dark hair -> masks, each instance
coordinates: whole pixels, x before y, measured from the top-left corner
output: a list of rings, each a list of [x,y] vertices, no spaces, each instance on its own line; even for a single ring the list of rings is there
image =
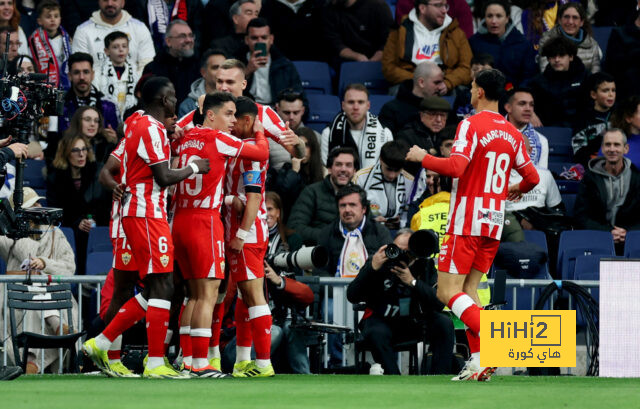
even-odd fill
[[[53,0],[43,0],[37,5],[36,9],[36,13],[37,17],[41,17],[45,10],[57,10],[61,11],[61,7],[59,3],[57,1]],[[13,1],[16,2],[16,0]]]
[[[504,10],[509,20],[511,19],[510,14],[511,3],[507,0],[489,0],[485,2],[484,3],[482,7],[482,17],[483,19],[486,15],[487,8],[491,5],[497,5],[501,6]]]
[[[336,147],[331,150],[328,155],[327,160],[327,168],[331,168],[334,162],[335,158],[341,154],[348,154],[353,156],[354,160],[354,165],[355,169],[359,169],[359,158],[357,153],[352,147],[344,146],[339,146],[341,147]]]
[[[490,69],[481,72],[476,76],[475,81],[476,85],[484,90],[486,99],[492,101],[499,101],[504,92],[506,81],[506,79],[503,73],[496,69]]]
[[[73,64],[81,62],[89,62],[90,65],[93,69],[94,60],[92,56],[90,54],[82,52],[75,52],[69,56],[68,63],[69,71],[72,68]]]
[[[354,193],[359,195],[360,201],[362,206],[368,211],[369,204],[366,191],[360,186],[356,184],[349,184],[341,188],[340,188],[336,194],[336,202],[338,202],[343,198]]]
[[[294,131],[299,137],[305,137],[307,141],[306,145],[310,150],[310,156],[306,164],[304,163],[301,164],[301,171],[306,177],[307,184],[313,183],[322,180],[324,176],[324,171],[320,155],[320,146],[316,135],[312,128],[301,126]]]
[[[141,99],[143,106],[148,107],[150,106],[161,96],[164,89],[172,84],[170,80],[166,77],[158,76],[154,76],[147,80],[142,88],[142,92]]]
[[[241,96],[236,99],[236,111],[235,116],[238,117],[248,115],[255,118],[258,114],[258,108],[255,102],[250,98],[245,96]]]
[[[269,27],[270,32],[271,30],[268,22],[265,18],[259,17],[257,17],[253,19],[247,24],[246,33],[248,34],[250,28],[258,28]]]
[[[512,98],[514,97],[516,93],[521,93],[519,92],[525,93],[529,93],[527,94],[533,95],[532,89],[531,89],[527,87],[514,87],[514,88],[508,91],[505,97],[505,103],[511,103]]]
[[[284,100],[284,101],[291,102],[298,100],[304,101],[303,93],[293,88],[286,88],[279,92],[275,99],[275,103],[279,103]]]
[[[577,53],[577,45],[573,41],[569,39],[564,36],[559,36],[551,39],[544,44],[541,51],[541,55],[548,58],[552,57],[568,55],[572,57],[576,57]]]
[[[640,95],[633,95],[624,100],[622,104],[616,109],[612,115],[611,121],[613,127],[622,129],[627,135],[631,135],[631,125],[627,121],[627,119],[633,117],[638,109],[638,106],[640,106]]]
[[[20,66],[24,60],[28,60],[31,62],[34,68],[34,71],[38,69],[32,57],[28,55],[21,54],[17,56],[13,60],[8,62],[7,69],[7,73],[10,75],[17,75],[20,71]]]
[[[108,48],[112,42],[118,39],[122,39],[122,38],[127,40],[127,42],[129,41],[129,37],[124,32],[118,31],[115,31],[111,32],[106,36],[104,40],[105,48]]]
[[[265,194],[265,206],[267,201],[271,201],[275,207],[280,211],[280,215],[277,221],[278,225],[277,227],[280,235],[280,239],[282,243],[285,250],[289,250],[289,246],[286,238],[288,229],[284,222],[285,217],[284,213],[284,209],[281,197],[276,192],[272,191],[266,191]]]
[[[399,140],[396,140],[387,142],[381,147],[380,156],[380,160],[384,163],[391,168],[396,169],[400,169],[404,167],[405,163],[405,159],[406,155],[409,150],[409,146],[405,141]]]
[[[214,55],[220,55],[224,56],[226,61],[227,56],[224,51],[220,49],[212,49],[210,48],[205,51],[202,56],[201,61],[200,67],[202,68],[206,68],[208,63],[209,58]]]
[[[601,71],[589,76],[586,81],[588,85],[588,90],[596,92],[598,88],[602,83],[607,82],[611,82],[615,83],[615,78],[611,75],[605,72]]]
[[[471,60],[470,65],[478,64],[479,65],[488,65],[492,67],[493,68],[495,68],[495,61],[492,55],[487,53],[479,53],[481,54],[474,55]]]
[[[369,91],[366,87],[366,86],[360,83],[351,83],[346,86],[343,93],[342,99],[344,100],[344,98],[347,92],[351,90],[355,90],[365,92],[368,98],[370,94],[369,95]]]
[[[205,96],[202,109],[203,113],[209,110],[215,110],[219,108],[227,102],[232,102],[236,103],[236,99],[231,93],[225,92],[215,91],[217,92],[210,93]]]
[[[574,8],[578,13],[583,22],[582,30],[588,35],[592,35],[593,33],[591,25],[589,21],[588,16],[583,6],[578,2],[568,2],[559,6],[556,15],[556,25],[560,25],[560,21],[565,11],[570,8]]]
[[[456,125],[449,125],[442,129],[438,136],[437,136],[435,145],[438,152],[438,156],[442,156],[441,148],[445,141],[450,140],[454,140],[456,135],[457,127]]]

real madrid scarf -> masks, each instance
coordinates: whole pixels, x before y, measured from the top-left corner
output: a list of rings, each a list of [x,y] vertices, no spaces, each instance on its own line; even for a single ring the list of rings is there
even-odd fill
[[[71,52],[70,37],[62,27],[60,27],[64,55],[62,61],[58,61],[50,42],[48,34],[45,30],[40,27],[34,31],[29,40],[30,50],[35,59],[36,67],[37,72],[48,74],[48,82],[53,84],[57,87],[61,87],[66,90],[71,86],[68,77],[68,69],[67,62]]]
[[[531,149],[530,158],[533,163],[537,165],[540,161],[542,152],[542,147],[540,139],[537,133],[531,124],[527,124],[523,130],[522,129],[522,134],[528,138],[530,145]]]
[[[362,230],[366,222],[366,215],[361,224],[355,229],[350,231],[343,226],[340,221],[338,227],[344,239],[343,245],[337,265],[336,277],[355,277],[367,260],[368,255],[362,235]]]
[[[407,201],[407,187],[411,185],[412,181],[408,180],[402,171],[398,176],[395,182],[386,182],[382,171],[380,161],[378,161],[368,174],[362,186],[367,193],[367,197],[371,204],[372,215],[380,215],[386,218],[394,217],[398,215]],[[391,184],[395,189],[386,189]],[[393,197],[389,197],[388,193],[392,193]]]
[[[134,94],[135,86],[137,82],[137,76],[134,72],[132,65],[125,61],[125,69],[122,75],[119,79],[115,68],[110,60],[106,60],[100,68],[100,72],[98,78],[97,88],[104,94],[106,99],[112,102],[118,107],[118,111],[121,115],[128,109],[136,105],[137,100]]]
[[[164,45],[164,39],[168,25],[170,20],[177,18],[187,22],[187,15],[186,0],[176,0],[170,14],[165,0],[149,0],[147,3],[147,7],[149,26],[156,49],[161,49]]]
[[[367,111],[366,123],[359,141],[355,141],[352,136],[350,130],[350,126],[345,113],[341,112],[335,118],[330,127],[330,136],[328,152],[337,147],[351,147],[359,154],[359,164],[361,168],[373,166],[378,158],[378,151],[382,144],[384,136],[384,128],[378,120],[376,116]]]

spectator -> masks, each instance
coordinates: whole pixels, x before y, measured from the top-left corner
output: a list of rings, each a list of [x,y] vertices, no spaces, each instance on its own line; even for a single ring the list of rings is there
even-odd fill
[[[470,62],[472,54],[466,35],[459,26],[458,21],[450,17],[445,13],[450,9],[446,0],[418,0],[414,8],[398,27],[392,30],[385,45],[382,66],[384,76],[390,83],[395,84],[412,78],[416,66],[425,61],[431,61],[442,67],[444,72],[444,79],[448,92],[459,85],[467,85],[470,81]]]
[[[454,103],[454,108],[456,115],[459,120],[464,119],[476,113],[471,103],[471,86],[461,86],[456,89],[456,97]],[[481,53],[473,56],[471,60],[471,70],[470,68],[472,82],[475,78],[482,71],[495,68],[495,62],[492,56],[486,53]]]
[[[95,78],[93,83],[100,92],[104,94],[105,99],[116,105],[119,116],[119,121],[123,121],[123,114],[129,109],[133,107],[137,104],[137,99],[134,93],[135,86],[139,79],[139,75],[132,65],[127,60],[127,56],[129,52],[129,41],[128,37],[125,33],[118,31],[114,31],[105,36],[105,54],[107,58],[97,70]]]
[[[557,20],[557,12],[559,4],[566,2],[566,0],[535,0],[522,4],[523,9],[521,16],[521,20],[522,30],[529,43],[537,46],[540,42],[542,35],[553,27],[553,23]]]
[[[21,19],[20,13],[17,9],[16,0],[3,0],[0,3],[0,28],[9,27],[10,29],[12,43],[14,41],[18,48],[18,53],[28,55],[29,53],[27,38],[22,28],[19,24]],[[2,39],[3,47],[6,40]]]
[[[64,234],[59,228],[52,226],[36,226],[31,224],[31,228],[42,230],[47,233],[34,235],[17,240],[10,239],[4,236],[0,236],[0,256],[7,264],[7,274],[25,275],[27,268],[32,269],[32,275],[44,275],[71,276],[75,274],[76,268],[74,253]],[[23,322],[25,326],[18,325],[25,331],[50,335],[69,334],[69,324],[67,314],[62,314],[57,310],[35,311],[17,310],[16,319],[18,323]],[[57,349],[31,349],[27,358],[26,369],[26,374],[35,374],[42,370],[57,367],[51,364],[57,363],[59,355]],[[40,196],[31,188],[25,187],[23,193],[23,209],[40,207],[38,201],[45,198]],[[78,329],[78,306],[74,298],[72,308],[73,326]],[[6,339],[4,343],[8,356],[13,356],[13,343]],[[5,315],[4,311],[0,316],[0,322]],[[14,205],[12,196],[9,204]],[[0,306],[4,304],[0,299]],[[44,367],[40,367],[44,360]]]
[[[274,37],[266,20],[261,18],[257,18],[250,21],[247,27],[245,42],[249,50],[245,57],[247,62],[245,73],[248,82],[247,87],[258,103],[269,105],[273,103],[275,98],[282,90],[291,88],[302,92],[302,84],[298,73],[292,62],[288,59],[273,45]],[[264,44],[266,54],[256,47]]]
[[[543,125],[548,126],[573,127],[581,105],[582,87],[587,75],[585,68],[580,59],[576,57],[577,47],[573,42],[563,37],[556,37],[546,42],[541,52],[550,62],[542,73],[533,78],[528,84],[534,97],[536,112]]]
[[[533,163],[538,167],[544,169],[548,168],[548,156],[549,150],[548,141],[546,137],[534,129],[531,123],[532,118],[534,114],[534,99],[531,90],[524,88],[515,88],[508,93],[504,108],[507,114],[506,119],[519,130],[527,139],[530,149],[529,155]]]
[[[75,53],[70,56],[69,64],[71,87],[66,93],[64,97],[64,108],[63,115],[58,118],[58,135],[61,135],[67,128],[72,117],[80,106],[88,105],[97,108],[104,118],[105,126],[105,130],[109,135],[110,140],[115,138],[115,131],[118,127],[119,122],[117,108],[113,103],[105,99],[103,94],[92,84],[94,79],[95,74],[93,68],[93,59],[90,54],[82,53]],[[49,142],[45,155],[51,158],[56,154],[55,150],[57,146],[58,138],[49,134]]]
[[[629,152],[626,136],[622,130],[615,128],[604,130],[601,140],[603,156],[591,159],[588,164],[588,168],[581,181],[574,208],[574,217],[578,228],[611,231],[618,254],[622,254],[627,231],[640,229],[640,201],[637,193],[640,188],[640,172],[625,155]]]
[[[381,150],[379,159],[373,167],[364,168],[357,172],[353,181],[365,190],[369,204],[369,214],[373,221],[384,224],[389,230],[397,230],[407,224],[407,206],[415,198],[420,196],[425,187],[423,180],[421,189],[413,186],[419,184],[419,180],[414,180],[414,176],[405,170],[405,157],[410,147],[403,141],[391,141],[384,144]]]
[[[6,50],[6,38],[8,34],[10,36],[10,40],[8,54],[8,65],[15,61],[16,57],[20,54],[23,54],[19,51],[21,42],[18,38],[18,31],[12,30],[11,27],[6,26],[4,27],[0,27],[0,55],[3,56]],[[0,69],[3,69],[2,64],[0,61]],[[27,50],[27,56],[29,53]]]
[[[29,47],[32,55],[37,58],[38,66],[38,72],[48,74],[48,82],[67,91],[70,88],[68,60],[71,52],[71,42],[70,37],[61,25],[60,6],[55,0],[43,0],[38,4],[37,11],[37,20],[38,26],[29,38]]]
[[[230,12],[234,5],[236,0],[211,0],[204,5],[203,16],[203,21],[215,21],[217,24],[205,24],[202,31],[203,43],[204,46],[211,46],[211,42],[229,35],[235,32],[234,22],[231,17],[237,12]],[[244,24],[246,29],[246,24],[252,19],[256,17],[260,14],[262,1],[258,0],[255,3],[257,7],[255,12],[251,12]],[[244,34],[244,29],[241,34]]]
[[[268,21],[275,39],[274,43],[281,52],[289,59],[294,61],[303,60],[326,61],[326,51],[322,36],[317,35],[323,31],[322,20],[322,13],[325,2],[321,0],[284,1],[276,0],[264,0],[261,15]]]
[[[628,98],[624,102],[612,115],[612,126],[623,130],[627,136],[627,140],[629,147],[629,151],[627,156],[636,167],[640,166],[640,95],[636,95]]]
[[[35,73],[35,62],[30,56],[26,55],[18,55],[15,59],[8,64],[8,71],[7,71],[9,75],[15,75],[21,73]]]
[[[468,38],[472,36],[474,32],[473,17],[470,7],[466,0],[447,0],[449,7],[447,14],[452,18],[458,20],[460,27],[465,33]],[[415,1],[409,0],[399,0],[396,4],[396,12],[395,19],[397,24],[401,24],[404,17],[408,15],[411,10],[415,7]]]
[[[401,140],[407,143],[409,147],[416,145],[434,154],[436,153],[435,146],[439,132],[445,127],[448,115],[451,110],[449,102],[442,98],[435,96],[423,98],[420,107],[419,118],[408,124],[398,133],[396,139]]]
[[[295,131],[299,128],[305,126],[302,120],[306,112],[306,108],[304,104],[304,95],[303,93],[292,88],[288,88],[280,91],[275,98],[275,107],[278,114],[284,121],[289,122],[289,127]],[[319,138],[320,134],[316,132],[317,137]]]
[[[87,139],[90,143],[95,159],[98,164],[104,164],[113,150],[116,146],[117,140],[115,133],[107,133],[104,128],[102,115],[96,108],[89,106],[81,106],[74,114],[69,124],[69,128],[64,133],[64,137],[72,137],[76,135],[81,135]]]
[[[640,9],[637,8],[634,20],[623,26],[614,28],[609,39],[604,65],[604,70],[612,74],[618,84],[626,84],[621,90],[621,97],[640,94],[640,83],[637,81],[640,76]]]
[[[398,90],[398,93],[394,99],[384,104],[380,111],[379,118],[380,122],[391,131],[394,135],[407,124],[419,117],[420,105],[423,98],[447,94],[447,89],[444,79],[444,74],[438,65],[432,62],[427,61],[418,64],[414,72],[412,81],[407,80],[401,83]]]
[[[336,69],[341,61],[381,61],[384,47],[393,21],[389,8],[383,0],[331,0],[325,8],[322,20],[325,41],[327,45],[331,61]]]
[[[195,109],[197,105],[197,100],[201,95],[211,93],[216,91],[216,74],[221,64],[227,59],[221,50],[209,49],[202,56],[200,64],[200,72],[201,78],[196,79],[190,86],[190,91],[187,97],[179,106],[178,113],[178,117],[182,117]]]
[[[531,44],[515,27],[510,18],[510,6],[507,0],[490,0],[484,4],[484,19],[477,31],[469,40],[470,45],[474,55],[482,53],[486,53],[493,56],[496,68],[504,73],[508,81],[516,86],[520,85],[525,81],[534,77],[537,73],[537,68],[535,64],[535,52]]]
[[[122,10],[126,0],[98,0],[99,10],[92,13],[91,18],[80,25],[74,34],[72,48],[74,53],[81,52],[90,54],[96,62],[102,62],[107,59],[104,53],[104,39],[111,31],[123,31],[129,36],[129,61],[140,73],[146,65],[154,59],[155,51],[149,29],[140,21],[132,17],[127,11]]]
[[[448,314],[443,312],[444,305],[437,299],[435,287],[437,279],[437,272],[430,260],[417,260],[408,267],[390,263],[386,257],[384,244],[367,261],[359,273],[347,288],[347,297],[351,303],[365,302],[368,312],[359,323],[364,341],[370,346],[374,361],[381,364],[385,375],[400,375],[395,352],[392,347],[393,343],[413,339],[422,340],[425,335],[425,326],[432,356],[429,374],[452,374],[453,350],[455,337],[453,324]],[[402,229],[392,242],[404,251],[408,250],[409,237],[414,233],[409,229]],[[391,305],[396,312],[389,314],[386,310]],[[401,305],[403,301],[411,302],[404,309]]]
[[[573,129],[574,134],[571,141],[574,157],[574,161],[581,164],[586,167],[588,160],[598,154],[602,141],[602,131],[610,127],[610,118],[616,99],[616,84],[614,78],[605,72],[599,72],[590,76],[587,80],[587,85],[590,92],[589,95],[594,104],[585,109],[579,114]]]
[[[222,50],[229,58],[244,59],[247,51],[247,46],[245,42],[245,35],[247,30],[247,26],[250,21],[259,16],[261,6],[253,0],[238,0],[229,8],[229,16],[233,25],[233,32],[223,37],[213,37],[210,47]]]
[[[188,24],[182,20],[176,19],[169,24],[165,38],[165,43],[166,47],[154,57],[153,61],[145,67],[144,73],[151,73],[156,76],[163,76],[169,78],[174,85],[176,92],[176,96],[179,104],[186,98],[189,93],[192,82],[198,78],[200,65],[200,60],[195,54],[195,36]]]
[[[577,55],[583,63],[587,72],[592,73],[600,71],[600,61],[602,56],[602,52],[597,42],[593,37],[592,29],[585,10],[580,3],[574,2],[562,4],[558,9],[556,24],[553,28],[544,33],[540,41],[539,49],[543,48],[545,43],[551,39],[563,36],[575,43],[577,47]],[[542,56],[538,60],[541,73],[547,67],[548,61],[546,57]]]
[[[66,136],[60,140],[52,168],[47,177],[47,202],[48,206],[64,208],[62,226],[70,227],[74,230],[76,245],[76,252],[79,274],[84,274],[87,248],[88,234],[92,227],[92,219],[99,225],[108,225],[111,200],[105,193],[98,181],[99,168],[96,164],[90,141],[81,134]]]
[[[333,148],[345,146],[351,147],[358,153],[361,167],[373,166],[379,155],[380,149],[384,143],[393,139],[392,133],[379,122],[377,117],[369,112],[370,107],[369,92],[363,84],[351,84],[346,87],[342,104],[342,112],[337,115],[329,126],[323,130],[321,140],[321,156],[324,163],[327,159],[328,154]]]
[[[302,238],[305,244],[314,245],[321,238],[320,234],[323,228],[333,222],[338,216],[338,209],[335,197],[338,190],[346,185],[350,184],[357,168],[357,155],[354,149],[349,147],[340,147],[331,151],[327,160],[328,175],[322,181],[314,183],[304,188],[299,197],[294,203],[288,223]]]
[[[36,9],[39,3],[38,1],[34,0],[21,0],[16,3],[16,7],[20,14],[20,18],[19,25],[23,30],[27,38],[33,33],[38,26],[37,19],[37,14]]]

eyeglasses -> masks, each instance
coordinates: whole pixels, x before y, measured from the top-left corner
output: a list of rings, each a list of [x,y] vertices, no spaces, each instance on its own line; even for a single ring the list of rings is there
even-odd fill
[[[88,152],[88,148],[86,147],[82,147],[84,148],[72,148],[70,152],[74,154],[86,153]]]
[[[100,123],[100,119],[98,118],[86,117],[82,117],[82,121],[92,123],[98,124]]]
[[[448,11],[450,7],[448,4],[449,3],[425,3],[428,5],[438,9],[443,9],[446,11]]]
[[[179,40],[184,41],[185,39],[189,39],[191,40],[195,38],[195,34],[191,33],[186,34],[185,33],[175,36],[171,36],[168,38],[176,38]]]

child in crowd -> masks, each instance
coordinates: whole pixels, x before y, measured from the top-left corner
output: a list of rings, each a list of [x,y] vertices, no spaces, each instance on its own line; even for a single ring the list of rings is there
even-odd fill
[[[43,0],[38,4],[37,11],[37,19],[38,27],[29,38],[29,45],[31,53],[35,60],[37,73],[47,73],[49,82],[66,90],[70,87],[67,62],[71,52],[71,42],[70,37],[67,33],[61,26],[61,9],[59,4],[54,0]]]
[[[123,113],[128,109],[136,105],[137,100],[134,94],[135,87],[138,80],[138,75],[132,64],[127,61],[129,50],[129,40],[126,33],[119,31],[113,31],[105,37],[105,52],[107,59],[97,68],[95,78],[93,83],[99,91],[103,93],[106,99],[114,103],[118,109],[118,114],[123,121]]]

